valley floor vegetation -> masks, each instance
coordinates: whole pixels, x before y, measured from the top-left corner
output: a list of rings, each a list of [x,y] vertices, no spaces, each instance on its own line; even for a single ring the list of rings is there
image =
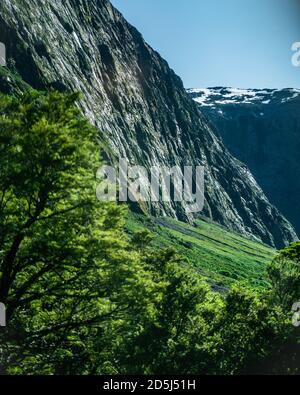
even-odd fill
[[[97,132],[82,116],[76,105],[79,95],[30,91],[18,97],[0,96],[0,301],[7,306],[7,326],[0,329],[0,368],[2,374],[19,375],[44,374],[48,375],[151,374],[211,374],[272,373],[299,374],[299,330],[292,325],[291,306],[300,299],[300,243],[295,243],[280,253],[267,265],[268,287],[257,289],[238,282],[231,285],[226,293],[213,292],[206,280],[188,266],[176,248],[159,248],[152,243],[153,236],[148,229],[139,229],[135,232],[127,232],[125,222],[127,208],[123,205],[100,202],[95,197],[96,183],[95,174],[101,163]]]

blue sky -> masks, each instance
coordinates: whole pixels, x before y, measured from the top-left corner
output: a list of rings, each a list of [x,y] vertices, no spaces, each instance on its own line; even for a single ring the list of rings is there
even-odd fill
[[[166,59],[170,65],[183,80],[186,87],[228,86],[246,88],[280,88],[289,87],[300,88],[300,68],[293,67],[291,63],[291,47],[293,42],[300,41],[300,0],[112,0],[113,4],[121,11],[128,21],[136,27],[143,35],[146,41]]]

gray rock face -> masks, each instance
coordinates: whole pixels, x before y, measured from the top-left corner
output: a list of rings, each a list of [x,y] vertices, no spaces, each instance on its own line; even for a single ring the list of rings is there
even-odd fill
[[[248,166],[269,199],[291,222],[295,227],[299,235],[300,231],[300,147],[300,89],[268,90],[245,90],[226,88],[213,88],[201,90],[193,89],[188,92],[198,102],[201,109],[216,126],[226,146],[232,154]]]
[[[145,43],[140,33],[125,20],[119,12],[112,7],[108,0],[5,0],[0,1],[0,40],[7,45],[7,63],[12,75],[18,74],[28,84],[38,89],[53,88],[63,90],[80,90],[83,94],[81,105],[84,112],[97,127],[115,154],[128,158],[131,164],[168,166],[203,165],[206,169],[206,202],[203,214],[235,231],[257,238],[270,245],[280,247],[295,239],[296,235],[290,223],[271,205],[254,179],[247,167],[230,155],[194,102],[186,92],[180,79],[160,56]],[[184,209],[180,204],[149,204],[146,209],[157,215],[169,215],[183,219],[188,219]],[[7,91],[7,79],[2,79],[1,87]]]

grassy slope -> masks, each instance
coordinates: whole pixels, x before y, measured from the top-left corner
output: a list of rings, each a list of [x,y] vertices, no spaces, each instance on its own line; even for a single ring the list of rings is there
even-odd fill
[[[169,218],[152,218],[134,214],[129,214],[127,222],[127,227],[130,233],[146,227],[153,232],[155,245],[167,247],[175,247],[181,255],[187,258],[187,263],[210,281],[218,289],[222,289],[237,281],[246,281],[255,287],[262,288],[269,286],[266,279],[266,266],[274,256],[275,250],[256,242],[229,231],[218,225],[202,220],[198,220],[195,227]]]

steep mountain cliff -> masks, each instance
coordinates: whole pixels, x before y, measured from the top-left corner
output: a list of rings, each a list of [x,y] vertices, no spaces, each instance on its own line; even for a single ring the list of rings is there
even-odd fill
[[[184,88],[182,82],[159,55],[146,44],[138,31],[128,23],[116,9],[106,0],[0,0],[0,41],[6,43],[8,71],[0,78],[0,88],[7,93],[12,89],[23,90],[22,81],[37,89],[80,90],[83,94],[82,109],[109,143],[114,153],[127,158],[131,164],[168,166],[203,165],[206,169],[205,193],[206,202],[203,214],[224,225],[243,234],[252,235],[270,245],[282,246],[297,237],[290,223],[269,202],[247,168],[232,156],[223,145]],[[162,214],[185,219],[187,214],[181,204],[151,204],[148,208],[153,214]]]
[[[198,102],[201,109],[215,125],[223,139],[226,146],[232,154],[247,165],[271,202],[278,207],[281,211],[295,227],[300,234],[300,165],[299,161],[300,153],[300,89],[292,89],[276,90],[272,89],[260,90],[246,90],[227,88],[212,88],[210,89],[193,89],[189,90],[190,95]]]

